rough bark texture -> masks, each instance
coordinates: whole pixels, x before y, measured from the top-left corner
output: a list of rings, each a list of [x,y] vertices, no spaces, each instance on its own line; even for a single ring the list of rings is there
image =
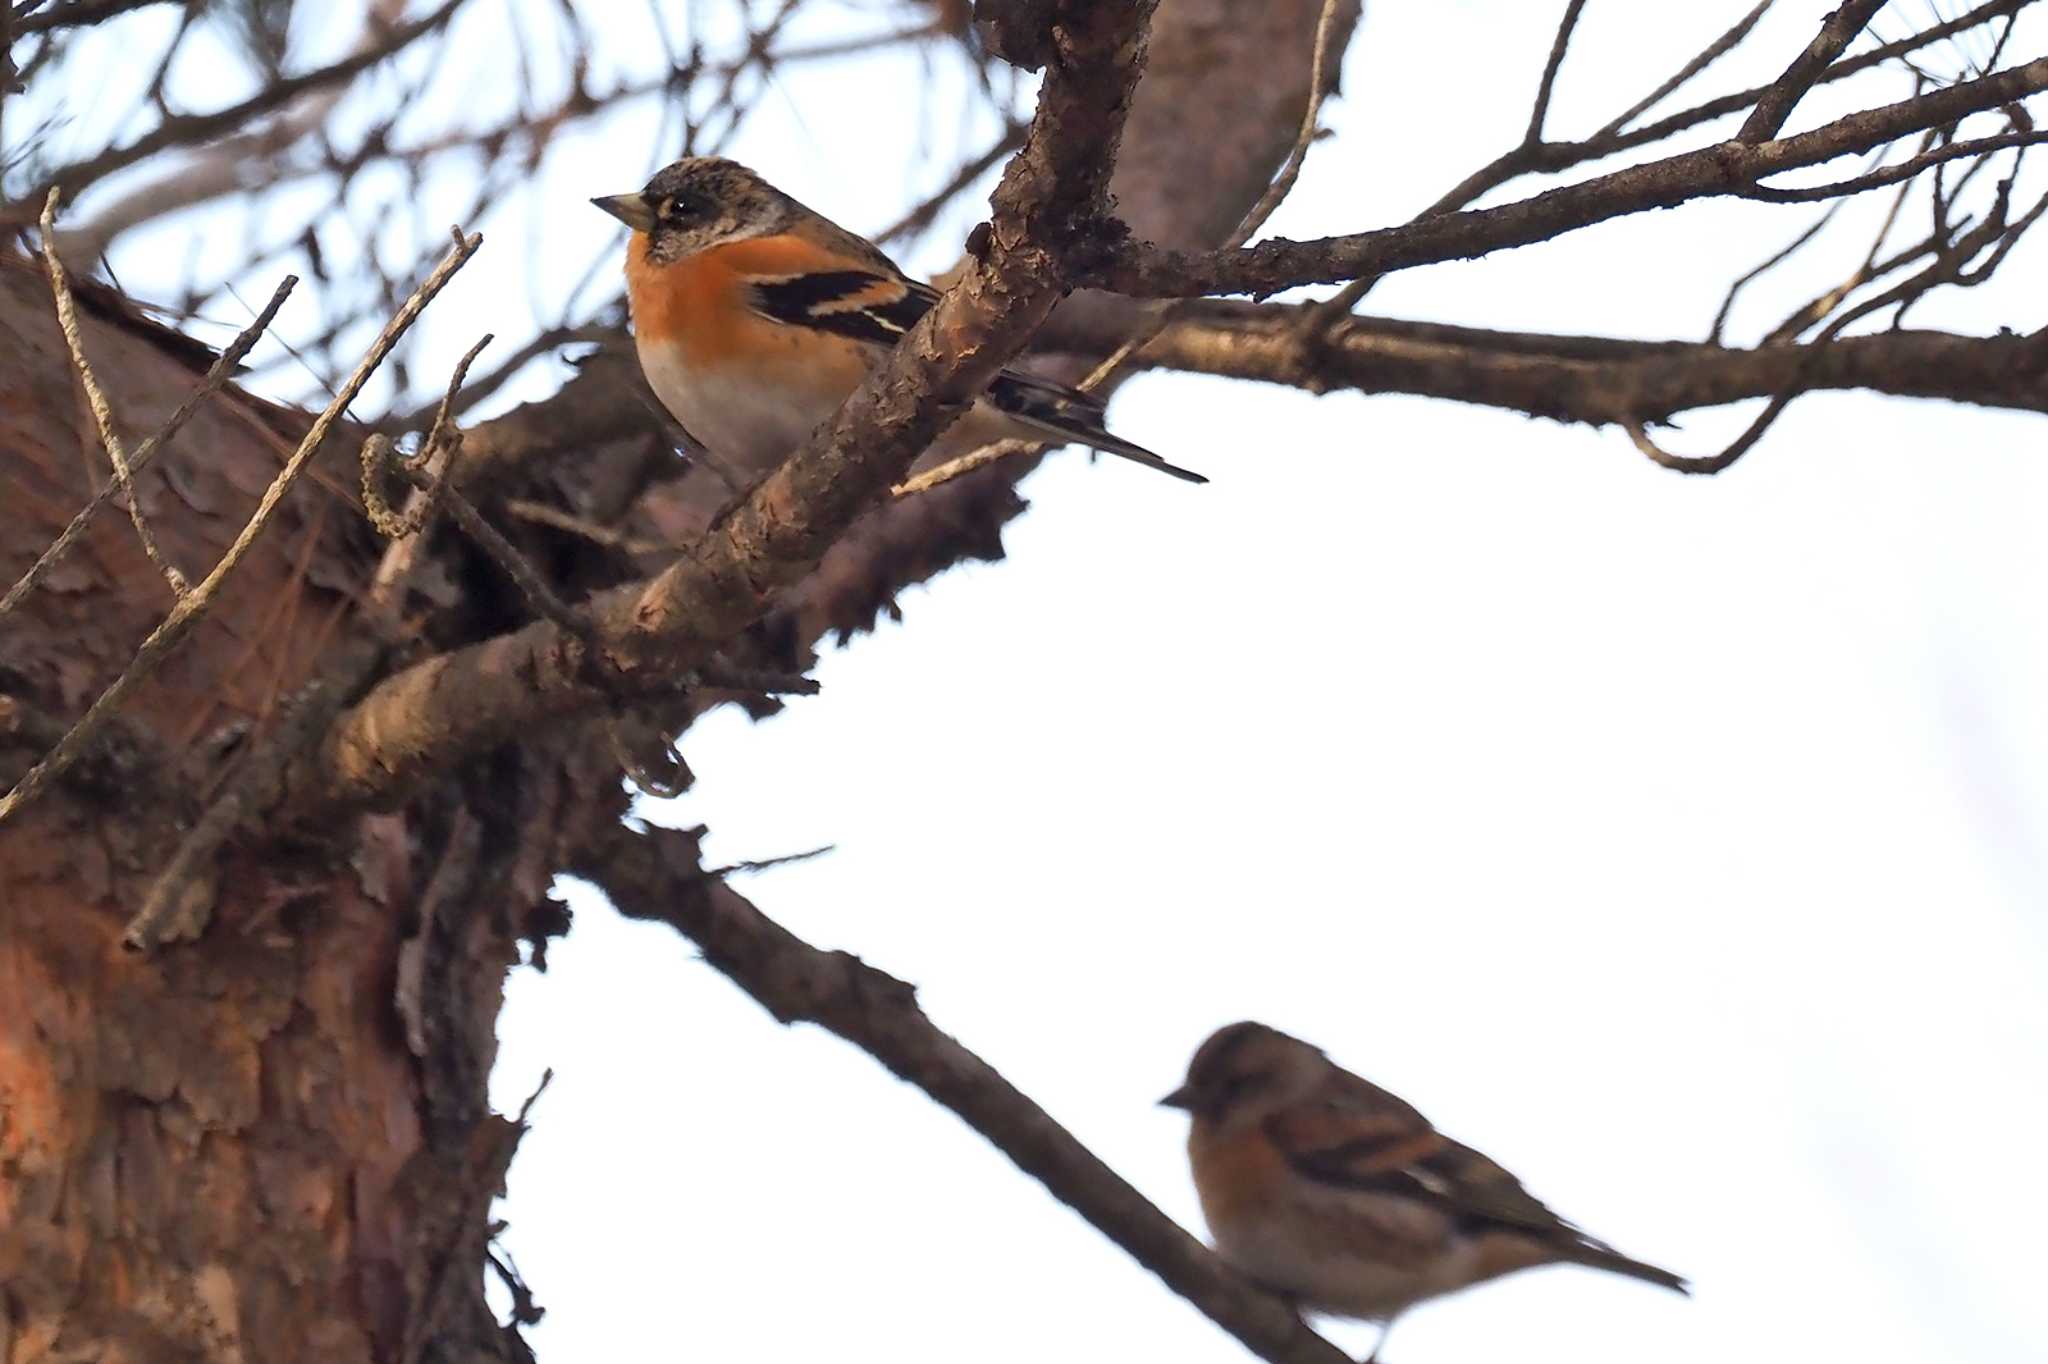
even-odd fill
[[[349,451],[337,440],[195,634],[73,773],[0,829],[0,1358],[12,1364],[64,1361],[287,1359],[318,1361],[518,1357],[480,1297],[486,1214],[516,1133],[483,1099],[503,976],[561,854],[554,819],[534,812],[582,772],[585,808],[617,814],[615,774],[534,757],[501,757],[397,816],[366,817],[289,846],[242,839],[187,890],[212,923],[202,944],[141,956],[120,947],[121,930],[209,789],[335,643],[359,627],[348,600],[378,557],[353,500]],[[0,783],[10,784],[122,666],[171,601],[124,514],[110,508],[41,589],[0,625]],[[0,519],[0,577],[16,578],[107,475],[37,268],[15,256],[0,260],[0,449],[8,514]],[[207,406],[138,480],[139,496],[170,559],[191,572],[219,556],[304,426],[304,418],[229,392]],[[196,381],[194,348],[88,290],[83,340],[132,444],[152,429]]]
[[[0,829],[0,1362],[520,1359],[525,1346],[490,1316],[481,1293],[488,1206],[518,1133],[484,1102],[503,976],[525,938],[560,930],[544,897],[550,880],[622,812],[616,762],[593,725],[575,720],[425,775],[398,809],[333,819],[281,841],[255,818],[188,891],[207,926],[203,939],[140,956],[119,946],[123,926],[203,803],[293,692],[369,629],[356,604],[382,552],[356,506],[355,435],[339,434],[214,611],[75,770]],[[1161,9],[1115,187],[1120,212],[1148,239],[1196,249],[1214,244],[1263,188],[1301,115],[1318,0],[1283,0],[1249,9],[1220,0],[1169,0]],[[489,507],[520,495],[671,540],[708,527],[733,490],[706,467],[682,472],[656,436],[629,366],[600,360],[558,395],[477,429],[466,446],[463,482]],[[13,780],[118,672],[171,601],[120,509],[107,509],[72,556],[0,628],[0,783]],[[107,475],[35,266],[9,255],[0,264],[0,569],[12,582]],[[744,661],[798,662],[826,631],[865,628],[902,587],[967,557],[997,558],[1020,464],[869,515],[732,652]],[[139,479],[138,494],[170,558],[188,573],[205,571],[242,523],[305,421],[229,390],[206,408]],[[514,630],[529,614],[516,593],[459,538],[440,530],[412,588],[392,669]],[[204,360],[104,292],[86,291],[86,344],[131,440],[148,432],[192,385]],[[646,573],[649,562],[565,534],[524,527],[519,544],[573,600]]]

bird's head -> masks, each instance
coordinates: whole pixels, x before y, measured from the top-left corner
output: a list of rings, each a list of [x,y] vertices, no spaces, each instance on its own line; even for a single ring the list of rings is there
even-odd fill
[[[591,202],[646,237],[645,253],[652,264],[663,264],[730,242],[772,235],[785,230],[797,213],[796,205],[745,166],[719,157],[692,157],[676,161],[655,174],[641,191],[595,198]]]

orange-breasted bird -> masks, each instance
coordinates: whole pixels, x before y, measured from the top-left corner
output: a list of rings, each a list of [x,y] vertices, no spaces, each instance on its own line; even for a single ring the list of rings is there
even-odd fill
[[[1412,1105],[1331,1062],[1319,1048],[1262,1024],[1244,1022],[1221,1028],[1199,1046],[1182,1086],[1160,1102],[1192,1114],[1188,1151],[1200,1203],[1220,1254],[1246,1275],[1311,1310],[1387,1323],[1415,1303],[1525,1268],[1565,1262],[1611,1271],[1685,1293],[1686,1281],[1673,1273],[1623,1255],[1557,1216],[1488,1156],[1440,1134]]]
[[[877,247],[781,193],[743,165],[713,156],[681,159],[658,172],[641,191],[591,200],[632,228],[625,270],[638,355],[652,389],[679,423],[717,459],[758,474],[780,462],[831,413],[939,297],[932,288],[906,277]],[[1003,369],[970,411],[943,434],[933,450],[943,458],[1007,437],[1087,445],[1198,484],[1207,480],[1105,430],[1100,399],[1016,369]]]

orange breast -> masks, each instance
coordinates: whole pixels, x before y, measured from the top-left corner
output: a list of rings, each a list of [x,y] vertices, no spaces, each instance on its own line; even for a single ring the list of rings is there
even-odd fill
[[[800,338],[793,329],[766,321],[753,313],[744,294],[750,277],[796,274],[819,263],[818,249],[790,235],[752,239],[715,247],[667,264],[657,264],[648,257],[649,237],[636,231],[629,243],[626,272],[635,331],[644,341],[678,348],[684,362],[694,368],[781,361],[796,344],[820,338]]]
[[[1291,1173],[1277,1147],[1255,1125],[1227,1135],[1212,1130],[1209,1124],[1198,1121],[1190,1133],[1189,1150],[1192,1172],[1205,1217],[1213,1232],[1251,1216],[1270,1215],[1282,1198]]]

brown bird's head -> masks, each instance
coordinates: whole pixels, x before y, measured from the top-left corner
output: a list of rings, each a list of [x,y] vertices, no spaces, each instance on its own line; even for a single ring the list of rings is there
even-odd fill
[[[664,167],[639,192],[594,198],[592,203],[647,237],[646,254],[653,264],[665,264],[723,244],[781,233],[803,213],[800,207],[745,166],[719,157],[690,157]]]
[[[1200,1123],[1211,1123],[1231,1127],[1257,1120],[1313,1091],[1324,1079],[1330,1067],[1322,1051],[1306,1042],[1256,1022],[1240,1022],[1219,1029],[1201,1044],[1190,1063],[1185,1083],[1160,1101],[1162,1105],[1186,1110]]]

